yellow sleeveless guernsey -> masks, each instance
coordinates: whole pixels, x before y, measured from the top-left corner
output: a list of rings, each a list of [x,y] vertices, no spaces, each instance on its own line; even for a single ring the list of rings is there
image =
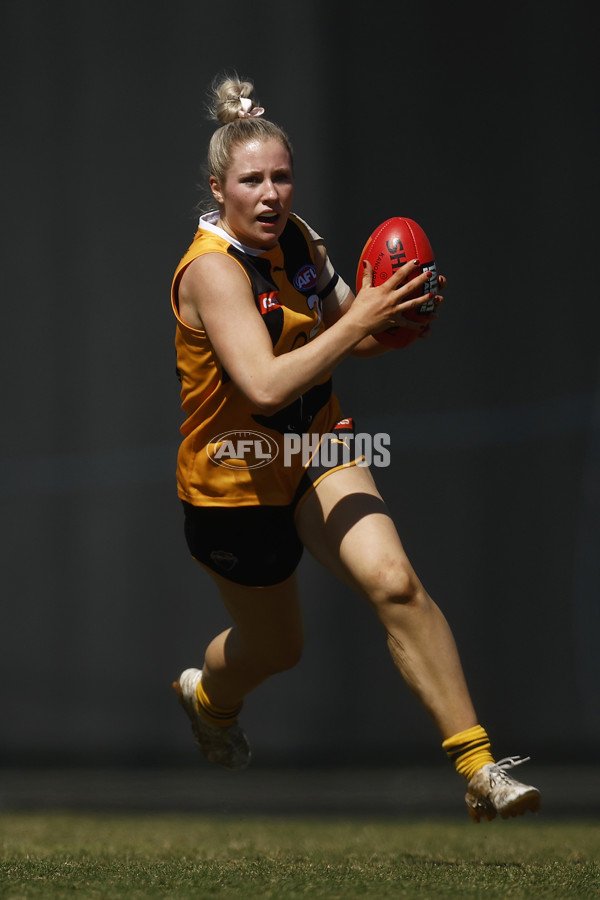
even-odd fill
[[[195,506],[221,506],[286,505],[292,502],[304,471],[302,453],[289,453],[289,441],[284,435],[321,435],[330,432],[341,417],[340,405],[332,391],[330,375],[291,404],[270,417],[262,415],[232,381],[214,352],[206,332],[186,325],[180,318],[178,308],[178,286],[183,272],[193,260],[206,253],[221,253],[235,259],[244,271],[252,289],[257,307],[271,339],[275,355],[290,352],[315,338],[323,329],[320,298],[316,294],[316,272],[311,239],[305,222],[291,214],[277,246],[267,252],[249,251],[211,222],[209,215],[202,218],[193,242],[176,269],[172,287],[172,306],[177,320],[176,335],[177,367],[181,385],[181,402],[186,418],[181,428],[183,439],[178,453],[177,480],[179,497]]]

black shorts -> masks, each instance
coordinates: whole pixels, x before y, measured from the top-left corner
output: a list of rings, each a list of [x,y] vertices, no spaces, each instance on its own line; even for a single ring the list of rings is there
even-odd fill
[[[211,507],[195,507],[183,501],[185,516],[185,535],[190,552],[195,559],[226,579],[242,585],[257,587],[271,586],[285,581],[296,569],[300,561],[304,548],[297,534],[294,522],[295,505],[281,506]]]
[[[238,584],[254,587],[272,586],[281,583],[291,576],[299,564],[304,548],[297,534],[294,518],[296,510],[314,484],[336,469],[355,464],[359,460],[354,453],[354,430],[352,420],[343,420],[327,440],[326,452],[306,468],[292,504],[282,506],[199,507],[183,501],[185,516],[185,535],[190,552],[196,560],[223,577]]]

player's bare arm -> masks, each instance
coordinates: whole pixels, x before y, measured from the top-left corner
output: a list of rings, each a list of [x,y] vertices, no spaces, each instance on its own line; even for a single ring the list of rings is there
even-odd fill
[[[415,286],[422,286],[427,278],[419,276],[408,285],[404,284],[408,276],[400,269],[386,284],[377,288],[365,287],[345,315],[316,338],[293,352],[276,357],[269,337],[255,304],[248,279],[238,263],[221,254],[206,254],[192,262],[182,277],[179,292],[181,318],[191,327],[205,329],[218,357],[234,382],[261,411],[271,414],[284,407],[320,381],[354,349],[370,333],[393,325],[402,311],[422,302],[422,298],[414,299]],[[365,277],[365,285],[369,284],[368,273]]]

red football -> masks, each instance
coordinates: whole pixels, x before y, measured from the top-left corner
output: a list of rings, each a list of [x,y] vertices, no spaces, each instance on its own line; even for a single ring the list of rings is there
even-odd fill
[[[356,281],[358,293],[362,286],[364,260],[369,261],[373,268],[372,286],[378,286],[386,280],[401,266],[414,259],[419,259],[421,266],[421,272],[430,271],[433,276],[424,284],[423,294],[437,293],[437,275],[434,255],[429,241],[423,229],[414,221],[405,217],[394,217],[387,220],[374,231],[363,248],[358,265]],[[403,348],[413,343],[420,336],[418,331],[400,326],[372,335],[381,343],[394,348]],[[424,325],[428,324],[428,318],[434,309],[433,300],[429,299],[420,306],[405,313],[406,318]],[[417,270],[412,277],[419,275]]]

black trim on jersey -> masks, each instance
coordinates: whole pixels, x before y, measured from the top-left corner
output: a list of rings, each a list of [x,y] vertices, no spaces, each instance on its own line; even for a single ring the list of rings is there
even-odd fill
[[[279,241],[283,252],[285,269],[288,280],[298,291],[308,298],[316,293],[316,268],[309,249],[306,238],[299,225],[289,219]],[[305,266],[312,266],[315,271],[315,282],[304,288],[297,285],[296,276]]]
[[[309,432],[312,421],[320,410],[324,407],[331,397],[332,389],[332,379],[329,380],[310,389],[290,404],[271,416],[253,414],[252,417],[257,423],[283,434],[301,434]]]
[[[331,279],[324,289],[318,292],[318,296],[319,296],[321,300],[325,300],[329,295],[335,288],[339,280],[339,276],[336,271]]]
[[[228,249],[228,253],[240,262],[249,276],[256,305],[260,312],[259,296],[278,289],[271,277],[271,268],[268,260],[246,254],[231,245]],[[270,336],[274,347],[282,334],[284,322],[284,314],[282,308],[276,308],[261,315]]]
[[[300,434],[308,431],[314,418],[330,399],[332,392],[332,383],[330,379],[323,384],[314,386],[296,400],[272,416],[255,415],[251,416],[257,423],[283,434],[289,433]],[[270,335],[274,347],[282,334],[284,322],[284,310],[280,307],[264,313],[260,309],[259,297],[271,291],[277,291],[277,286],[271,276],[271,266],[269,260],[247,254],[230,245],[227,252],[241,263],[250,279],[255,302]],[[279,241],[283,255],[285,272],[288,280],[298,292],[308,298],[316,295],[316,280],[305,287],[297,287],[296,276],[304,267],[312,266],[316,271],[306,236],[298,224],[289,218]],[[295,337],[294,346],[308,342],[308,335],[300,333]]]

